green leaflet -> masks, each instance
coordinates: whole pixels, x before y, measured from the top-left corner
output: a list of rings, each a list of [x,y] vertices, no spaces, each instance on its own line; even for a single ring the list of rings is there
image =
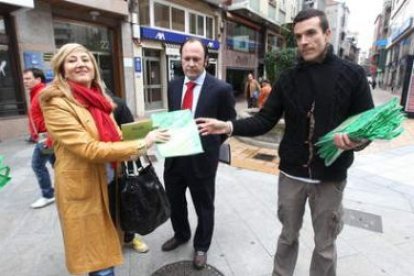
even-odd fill
[[[330,166],[340,155],[344,151],[337,148],[334,143],[333,140],[334,135],[338,133],[347,133],[350,138],[356,140],[366,139],[372,141],[376,139],[390,140],[400,135],[403,131],[402,124],[405,118],[401,107],[398,102],[398,98],[395,97],[384,104],[356,115],[350,117],[333,130],[322,137],[319,140],[316,144],[319,148],[317,153],[325,162],[325,166]]]
[[[9,177],[10,169],[9,167],[4,165],[3,162],[4,157],[0,155],[0,189],[6,185],[11,179],[10,175]]]

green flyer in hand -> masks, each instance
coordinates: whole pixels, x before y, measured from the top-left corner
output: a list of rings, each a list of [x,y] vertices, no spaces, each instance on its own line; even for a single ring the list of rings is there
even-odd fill
[[[146,136],[153,128],[152,120],[146,119],[142,119],[144,120],[141,120],[129,123],[122,124],[121,127],[122,132],[123,136],[123,140],[127,140],[142,139],[146,137]]]
[[[402,108],[398,103],[398,98],[393,98],[388,102],[375,108],[366,111],[350,117],[333,130],[320,138],[316,145],[319,146],[318,152],[319,156],[325,160],[325,165],[329,166],[339,157],[343,150],[337,148],[334,143],[334,136],[338,133],[347,133],[350,139],[358,141],[359,140],[367,140],[372,141],[376,139],[390,140],[400,135],[403,131],[402,122],[404,121],[405,117],[402,112]]]
[[[4,165],[3,162],[4,157],[0,155],[0,189],[2,189],[11,179],[10,175],[9,177],[10,172],[10,168],[9,167]]]
[[[170,133],[171,137],[169,141],[165,143],[161,143],[156,145],[159,152],[163,157],[168,157],[192,155],[204,152],[202,146],[197,126],[194,121],[193,116],[190,110],[178,110],[180,111],[164,112],[157,113],[150,115],[153,122],[153,127],[163,129],[167,129]]]

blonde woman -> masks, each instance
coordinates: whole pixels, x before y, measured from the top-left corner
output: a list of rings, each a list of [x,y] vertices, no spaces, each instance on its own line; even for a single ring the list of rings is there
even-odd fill
[[[127,141],[121,141],[121,135],[112,114],[115,105],[108,95],[104,92],[96,60],[90,51],[80,44],[70,43],[61,47],[52,60],[52,64],[55,76],[53,82],[43,93],[41,100],[47,128],[55,143],[54,147],[56,156],[55,171],[56,201],[63,234],[67,267],[70,273],[76,274],[89,273],[89,275],[110,276],[114,275],[113,267],[122,264],[123,260],[120,242],[115,228],[110,217],[107,186],[108,176],[107,167],[115,169],[117,161],[127,160],[143,154],[155,142],[165,142],[170,138],[167,132],[160,130],[151,131],[143,140]]]

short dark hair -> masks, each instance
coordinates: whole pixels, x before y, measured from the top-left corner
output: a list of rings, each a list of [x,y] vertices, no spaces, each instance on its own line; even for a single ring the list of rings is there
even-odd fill
[[[32,68],[28,68],[24,70],[24,73],[32,72],[32,73],[35,79],[36,78],[40,78],[42,83],[46,83],[46,79],[44,74],[42,70],[38,68],[30,67]]]
[[[204,52],[204,57],[206,62],[208,60],[209,55],[207,46],[199,39],[197,38],[191,37],[185,41],[180,47],[180,55],[182,55],[182,51],[184,46],[188,43],[193,42],[198,42],[202,45]]]
[[[324,33],[329,29],[329,23],[326,15],[323,11],[315,9],[307,9],[300,11],[295,17],[293,21],[293,28],[298,23],[314,17],[318,17],[320,20],[320,25]]]
[[[264,79],[261,81],[261,85],[266,84],[270,84],[270,81],[268,79]]]

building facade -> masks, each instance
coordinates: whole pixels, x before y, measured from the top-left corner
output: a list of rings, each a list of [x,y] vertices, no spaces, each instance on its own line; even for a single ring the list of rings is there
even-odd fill
[[[170,80],[183,74],[180,62],[179,46],[190,37],[200,38],[209,50],[209,65],[207,69],[210,73],[232,84],[236,95],[242,92],[247,74],[252,71],[257,77],[265,77],[264,60],[265,53],[283,47],[285,43],[282,35],[283,24],[291,22],[293,17],[298,11],[300,0],[271,0],[265,1],[243,0],[99,0],[0,0],[0,140],[26,135],[28,126],[27,113],[28,94],[23,87],[22,73],[25,68],[36,67],[44,69],[48,81],[53,79],[50,61],[56,51],[65,43],[76,42],[84,45],[92,51],[98,62],[104,80],[107,86],[113,93],[126,99],[128,105],[136,117],[146,117],[152,113],[167,109],[167,85]]]
[[[133,87],[133,68],[132,47],[130,31],[128,2],[123,0],[64,0],[60,1],[48,0],[34,0],[31,7],[6,14],[2,11],[0,17],[5,23],[5,30],[9,39],[9,52],[4,51],[4,46],[0,50],[0,62],[13,65],[15,73],[12,81],[8,80],[7,88],[2,88],[6,85],[0,81],[1,91],[0,95],[1,129],[0,139],[13,138],[27,133],[27,109],[28,95],[22,84],[22,72],[25,68],[36,67],[44,70],[48,82],[54,78],[50,63],[51,59],[56,51],[65,43],[76,42],[84,45],[92,51],[98,62],[104,80],[107,86],[113,93],[126,98],[131,108],[135,111],[135,93]],[[14,108],[8,98],[11,93],[16,93]]]
[[[383,7],[381,13],[377,17],[374,23],[374,35],[373,44],[371,48],[371,54],[370,52],[371,60],[370,73],[380,87],[383,87],[385,75],[386,61],[386,56],[387,52],[386,48],[388,43],[389,30],[391,11],[391,0],[385,0],[383,3]]]
[[[326,5],[326,0],[303,0],[302,7],[302,9],[306,9],[310,8],[317,9],[324,11],[325,11]]]
[[[325,11],[330,25],[331,33],[331,43],[334,49],[335,54],[343,58],[345,55],[345,51],[347,48],[347,36],[349,15],[350,13],[348,8],[345,2],[338,2],[333,0],[329,0],[326,6],[326,10]]]
[[[411,59],[414,54],[414,26],[413,22],[414,14],[414,0],[392,0],[391,5],[390,28],[390,32],[388,38],[386,64],[384,80],[386,86],[392,89],[394,93],[401,93],[403,83],[406,72],[410,70],[409,65]]]
[[[26,101],[23,85],[20,76],[21,72],[21,66],[19,56],[18,46],[16,34],[16,25],[14,19],[15,13],[21,13],[34,8],[34,0],[21,0],[17,1],[7,0],[0,0],[0,140],[17,134],[27,130],[26,112],[27,110]]]

